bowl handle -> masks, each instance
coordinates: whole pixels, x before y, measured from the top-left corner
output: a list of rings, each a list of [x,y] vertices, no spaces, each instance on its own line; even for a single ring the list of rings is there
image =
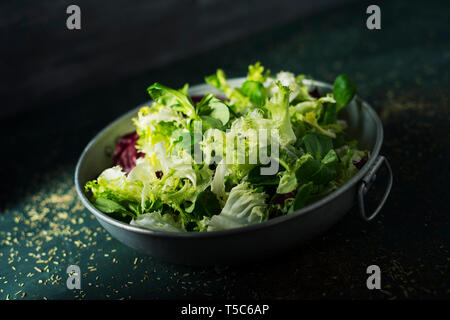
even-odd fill
[[[363,219],[367,221],[372,221],[379,212],[383,206],[387,199],[392,187],[393,181],[393,176],[391,167],[387,159],[383,156],[378,156],[373,166],[369,170],[360,183],[358,191],[358,200],[359,210],[361,215]],[[372,214],[368,216],[365,211],[364,196],[369,190],[373,182],[376,178],[376,173],[383,163],[385,164],[388,170],[388,181],[385,193],[384,193],[383,197],[378,206]]]

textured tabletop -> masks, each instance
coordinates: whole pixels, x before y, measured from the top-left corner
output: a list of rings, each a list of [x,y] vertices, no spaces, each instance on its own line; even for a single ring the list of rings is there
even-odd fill
[[[365,26],[367,4],[350,3],[226,45],[205,53],[104,86],[96,88],[56,104],[43,106],[35,111],[0,120],[2,133],[0,178],[0,299],[97,299],[254,298],[258,299],[347,298],[389,299],[450,297],[449,163],[450,33],[448,26],[449,2],[429,0],[426,6],[417,2],[379,1],[382,12],[382,30],[370,31]],[[394,185],[391,195],[379,216],[371,223],[363,222],[354,208],[332,229],[295,250],[271,260],[241,266],[191,267],[169,264],[141,254],[111,238],[79,201],[73,183],[75,164],[83,148],[94,135],[112,120],[148,99],[146,87],[156,81],[175,87],[203,82],[203,76],[213,73],[217,67],[224,68],[229,77],[245,75],[248,64],[259,61],[274,72],[284,70],[311,75],[317,79],[331,82],[338,74],[346,72],[357,84],[359,95],[371,103],[381,117],[385,131],[382,153],[388,158],[394,171]],[[381,268],[382,290],[368,290],[366,268],[374,263]],[[79,265],[82,274],[80,290],[68,290],[66,268],[71,264]]]

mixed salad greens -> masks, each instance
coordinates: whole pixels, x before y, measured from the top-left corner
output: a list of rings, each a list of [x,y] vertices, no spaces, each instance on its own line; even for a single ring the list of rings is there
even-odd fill
[[[317,88],[304,85],[305,76],[282,71],[274,76],[259,63],[249,66],[246,80],[237,89],[229,84],[223,70],[205,78],[206,82],[219,90],[221,95],[207,94],[201,97],[189,97],[187,84],[178,91],[156,83],[150,86],[148,92],[154,102],[142,108],[133,120],[137,131],[120,138],[114,154],[114,166],[102,172],[96,180],[90,181],[85,186],[93,204],[101,211],[117,219],[138,226],[154,230],[179,232],[224,230],[262,222],[275,217],[292,213],[336,190],[353,176],[367,160],[369,153],[358,149],[356,141],[350,141],[345,133],[346,122],[338,119],[338,114],[354,97],[356,90],[354,83],[344,74],[335,79],[333,92],[321,96]],[[276,167],[276,172],[267,169]]]

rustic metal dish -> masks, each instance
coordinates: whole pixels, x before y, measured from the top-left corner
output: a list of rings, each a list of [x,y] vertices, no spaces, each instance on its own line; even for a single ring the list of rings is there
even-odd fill
[[[78,194],[86,208],[93,213],[102,226],[114,237],[129,247],[163,260],[181,264],[196,265],[231,264],[263,259],[284,251],[314,236],[324,232],[336,222],[357,202],[362,219],[370,221],[377,215],[386,201],[392,186],[392,172],[387,159],[379,154],[383,139],[383,129],[380,119],[368,103],[357,97],[340,113],[340,118],[345,119],[349,126],[348,133],[358,139],[360,147],[370,151],[371,156],[361,170],[338,190],[296,212],[261,223],[229,230],[209,232],[170,232],[154,231],[130,225],[112,218],[95,208],[84,192],[84,186],[87,181],[94,179],[105,169],[112,166],[112,154],[118,137],[134,130],[131,118],[135,117],[140,107],[129,112],[112,123],[95,136],[82,153],[75,170],[75,183]],[[376,172],[384,163],[389,173],[385,192],[378,206],[371,214],[367,214],[364,203],[364,197],[376,176]],[[207,83],[190,88],[190,95],[201,95],[207,92],[219,93]],[[323,82],[311,80],[305,83],[310,86],[316,86],[322,94],[331,90],[332,86]],[[236,78],[229,81],[231,86],[240,86],[245,78]]]

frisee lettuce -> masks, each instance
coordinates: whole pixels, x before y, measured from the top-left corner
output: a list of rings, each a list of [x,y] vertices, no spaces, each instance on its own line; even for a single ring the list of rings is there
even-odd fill
[[[136,165],[128,174],[119,166],[114,166],[103,171],[97,179],[88,182],[85,187],[94,206],[106,214],[133,225],[158,231],[179,232],[193,231],[198,232],[230,229],[262,222],[274,217],[291,213],[304,207],[338,188],[352,177],[359,170],[355,165],[367,158],[367,151],[359,150],[355,141],[348,141],[345,133],[346,123],[338,118],[339,112],[351,102],[356,92],[356,87],[346,74],[336,78],[332,92],[319,95],[317,88],[305,85],[305,76],[283,71],[273,75],[258,62],[249,66],[247,76],[240,87],[231,87],[223,70],[218,69],[216,73],[205,78],[205,82],[222,91],[226,99],[207,93],[195,104],[188,94],[188,84],[178,91],[158,83],[148,86],[148,92],[153,101],[150,106],[142,107],[133,121],[139,138],[135,147],[146,156],[135,160]],[[264,152],[279,147],[278,155],[268,154],[269,164],[258,158]],[[267,175],[261,174],[262,170],[275,163],[278,169],[274,174]],[[254,133],[264,129],[268,135],[266,140],[256,139]],[[195,160],[191,150],[200,150],[202,154],[201,161]],[[199,132],[194,131],[199,121],[203,129]],[[199,134],[201,141],[194,141]],[[251,157],[257,162],[248,162]],[[237,148],[240,143],[245,149]],[[272,134],[274,128],[278,134]]]

